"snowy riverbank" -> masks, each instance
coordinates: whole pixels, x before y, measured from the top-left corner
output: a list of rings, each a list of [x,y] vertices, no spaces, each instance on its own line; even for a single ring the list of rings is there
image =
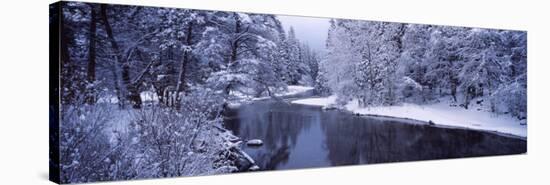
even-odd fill
[[[443,102],[426,105],[418,105],[405,103],[397,106],[387,106],[364,108],[360,108],[355,100],[343,107],[345,109],[354,113],[365,115],[375,115],[414,119],[422,121],[431,121],[438,125],[442,125],[456,127],[463,127],[480,130],[491,131],[495,131],[501,133],[510,134],[523,137],[527,137],[527,125],[520,125],[520,121],[508,115],[497,115],[489,112],[472,109],[466,109],[459,107],[451,107],[447,102]],[[314,98],[309,98],[292,101],[292,103],[328,107],[332,106],[336,100],[336,96],[328,96],[330,97]]]
[[[307,86],[292,85],[288,85],[287,87],[287,91],[282,92],[278,93],[275,93],[275,96],[278,97],[284,98],[285,97],[300,95],[301,94],[309,92],[307,91],[311,91],[315,88]],[[265,97],[253,98],[251,99],[256,100],[261,100],[271,98],[266,96]]]
[[[290,97],[298,96],[313,91],[313,87],[306,86],[292,85],[288,85],[286,91],[278,93],[275,94],[275,97],[283,98]],[[236,94],[237,99],[230,101],[229,104],[230,107],[234,108],[238,107],[244,103],[248,103],[253,101],[269,99],[273,97],[266,96],[260,97],[255,97],[238,93],[239,94]]]

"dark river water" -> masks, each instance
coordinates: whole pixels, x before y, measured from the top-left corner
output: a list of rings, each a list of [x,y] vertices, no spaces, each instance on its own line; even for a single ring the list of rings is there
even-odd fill
[[[405,120],[358,116],[346,112],[334,110],[324,111],[319,107],[271,101],[259,101],[228,112],[225,127],[244,140],[257,139],[263,140],[264,144],[258,147],[254,147],[243,145],[242,149],[252,157],[261,170],[293,169],[304,168],[362,164],[423,160],[498,155],[517,154],[526,153],[527,148],[525,140],[486,132],[455,128],[444,128],[422,124],[412,124]]]

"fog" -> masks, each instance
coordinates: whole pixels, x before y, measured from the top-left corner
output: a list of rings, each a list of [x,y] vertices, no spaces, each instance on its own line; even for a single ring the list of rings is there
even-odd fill
[[[325,49],[325,43],[328,32],[329,24],[329,18],[319,18],[299,16],[278,16],[279,20],[281,21],[283,25],[285,30],[288,31],[292,27],[294,28],[297,38],[304,43],[307,43],[311,48],[321,52]]]

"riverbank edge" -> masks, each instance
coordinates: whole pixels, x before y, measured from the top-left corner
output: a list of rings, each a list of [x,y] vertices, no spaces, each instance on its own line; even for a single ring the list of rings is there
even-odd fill
[[[241,166],[236,166],[239,170],[234,172],[236,173],[240,172],[255,171],[261,170],[251,156],[243,150],[241,145],[245,142],[241,137],[235,135],[232,131],[227,129],[224,127],[222,128],[217,128],[221,132],[229,135],[226,137],[231,137],[235,139],[230,139],[224,138],[225,141],[234,144],[231,146],[239,156],[240,159],[244,159],[251,164],[245,167]],[[288,100],[294,99],[301,98],[308,96],[312,96],[315,88],[303,88],[303,91],[297,91],[293,93],[288,93],[283,95],[270,97],[264,97],[248,99],[241,99],[240,102],[231,102],[228,108],[231,109],[237,109],[241,106],[251,104],[256,102],[273,100],[278,101],[286,102],[287,103],[292,103]],[[228,117],[224,119],[232,119]]]
[[[260,98],[249,101],[242,102],[237,106],[232,107],[229,109],[237,109],[242,106],[252,104],[256,102],[267,101],[272,100],[285,102],[285,103],[318,108],[323,109],[322,111],[337,111],[345,113],[351,116],[356,116],[372,118],[382,120],[394,120],[402,122],[406,122],[403,124],[413,124],[434,127],[438,128],[453,129],[469,130],[487,133],[510,138],[522,140],[527,142],[527,137],[522,136],[509,133],[502,132],[491,130],[478,129],[467,127],[451,125],[437,124],[432,122],[411,118],[390,116],[384,115],[370,114],[366,114],[356,113],[350,110],[340,107],[329,107],[322,105],[315,105],[296,103],[292,101],[299,100],[313,91],[306,91],[304,92],[298,93],[290,95],[279,96],[275,98]],[[234,173],[253,171],[262,170],[260,169],[253,169],[253,167],[257,165],[253,159],[243,150],[241,145],[244,140],[240,137],[236,136],[229,130],[224,127],[218,129],[222,129],[233,137],[238,138],[238,141],[234,143],[240,142],[235,148],[242,159],[247,159],[250,164],[249,166],[242,170],[236,171]],[[317,97],[316,95],[311,97]],[[242,167],[237,167],[240,169]]]
[[[477,129],[469,127],[452,125],[439,124],[435,123],[431,123],[427,121],[411,118],[382,115],[372,114],[367,114],[357,113],[347,109],[339,107],[329,107],[331,108],[323,111],[338,111],[347,113],[352,115],[371,118],[388,120],[388,119],[401,121],[405,122],[409,124],[415,124],[435,127],[439,128],[454,129],[458,129],[478,131],[486,133],[495,134],[500,136],[523,140],[527,142],[527,137],[498,131],[495,130]],[[314,105],[297,103],[289,102],[290,103],[298,105],[314,107],[317,107],[322,109],[328,107],[323,105]]]
[[[225,149],[238,156],[232,159],[228,157],[226,160],[232,161],[237,169],[237,171],[232,172],[234,173],[251,171],[255,171],[256,168],[258,168],[255,161],[243,150],[241,146],[244,140],[241,138],[233,134],[232,130],[227,129],[223,126],[219,127],[218,125],[213,127],[218,130],[223,141]]]

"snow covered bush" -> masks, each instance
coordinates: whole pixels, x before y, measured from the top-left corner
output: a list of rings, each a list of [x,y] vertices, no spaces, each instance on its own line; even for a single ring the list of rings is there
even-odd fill
[[[236,171],[235,163],[226,158],[230,149],[225,142],[221,128],[222,120],[220,115],[221,109],[221,96],[212,95],[212,91],[203,89],[199,91],[193,91],[182,99],[182,106],[179,110],[173,107],[165,107],[157,104],[140,109],[120,111],[117,106],[110,104],[98,104],[91,106],[84,105],[77,108],[70,107],[64,111],[60,127],[60,143],[62,182],[69,183],[162,177],[187,176],[226,173]],[[113,124],[120,124],[121,127],[117,127]]]
[[[400,97],[402,97],[404,101],[416,103],[421,103],[426,100],[424,100],[424,87],[414,80],[411,78],[406,76],[402,78],[402,82],[399,84],[398,91],[401,92],[401,93]]]
[[[493,103],[493,110],[498,113],[509,113],[513,116],[521,120],[526,119],[527,117],[527,91],[526,76],[525,74],[515,79],[511,84],[503,85],[494,92],[491,96],[491,100]]]
[[[138,111],[135,119],[130,126],[130,133],[135,136],[132,140],[135,145],[134,148],[136,154],[139,154],[139,163],[141,171],[138,173],[138,177],[170,177],[200,175],[227,172],[234,170],[231,166],[222,166],[214,163],[225,160],[220,158],[220,153],[226,150],[220,133],[216,128],[221,128],[222,120],[219,115],[221,106],[220,101],[206,91],[196,91],[183,98],[181,111],[171,108],[164,108],[156,106]],[[217,165],[217,169],[213,168]]]
[[[109,137],[105,132],[108,126],[107,122],[114,117],[110,112],[109,107],[103,106],[73,106],[64,108],[61,115],[60,126],[59,146],[61,175],[61,181],[67,183],[99,181],[111,179],[108,160],[110,158],[113,151]]]
[[[137,119],[131,126],[131,130],[136,133],[134,138],[136,154],[142,155],[139,164],[142,169],[137,176],[144,177],[168,177],[198,175],[206,173],[212,170],[216,151],[221,147],[219,142],[211,141],[216,137],[205,137],[213,131],[206,128],[209,124],[200,118],[193,117],[188,114],[177,114],[166,108],[153,108],[139,111]]]

